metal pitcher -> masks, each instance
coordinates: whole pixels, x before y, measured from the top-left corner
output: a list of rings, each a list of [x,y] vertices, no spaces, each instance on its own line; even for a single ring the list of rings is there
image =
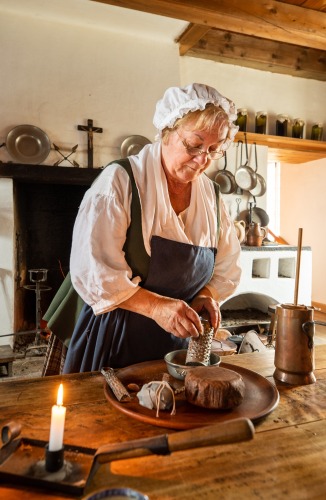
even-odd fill
[[[326,326],[326,323],[322,322],[313,321],[313,314],[314,308],[302,305],[286,304],[281,304],[276,307],[276,323],[275,358],[274,364],[276,368],[273,375],[279,381],[294,385],[305,385],[315,383],[316,379],[314,373],[315,366],[314,349],[314,344],[315,324]]]

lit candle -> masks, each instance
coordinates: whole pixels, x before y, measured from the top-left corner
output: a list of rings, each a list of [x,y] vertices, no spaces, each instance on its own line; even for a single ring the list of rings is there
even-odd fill
[[[57,451],[63,449],[63,440],[65,419],[66,409],[63,405],[63,387],[61,383],[58,390],[57,399],[57,404],[52,406],[51,422],[49,442],[49,451]]]

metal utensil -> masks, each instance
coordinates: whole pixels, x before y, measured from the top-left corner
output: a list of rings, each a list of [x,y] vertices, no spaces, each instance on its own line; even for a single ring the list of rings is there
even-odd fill
[[[265,210],[261,208],[256,206],[256,200],[254,196],[252,201],[248,203],[249,207],[249,209],[241,212],[238,218],[245,221],[247,225],[251,224],[253,222],[258,223],[263,227],[267,227],[269,223],[269,216]]]
[[[236,198],[237,208],[237,218],[239,218],[240,212],[240,206],[242,199],[240,198]]]
[[[266,183],[264,178],[257,172],[258,168],[257,153],[257,148],[256,143],[254,143],[255,161],[255,170],[257,182],[255,187],[249,191],[254,196],[263,196],[266,192]]]
[[[220,187],[220,191],[224,194],[233,194],[236,189],[236,184],[234,176],[231,172],[226,169],[227,167],[227,154],[225,151],[224,156],[224,166],[223,170],[220,170],[215,177],[215,181]]]
[[[237,184],[241,189],[249,191],[255,187],[257,183],[257,176],[255,171],[249,166],[248,149],[246,133],[244,133],[246,150],[246,160],[245,164],[238,169],[235,174],[235,179]]]

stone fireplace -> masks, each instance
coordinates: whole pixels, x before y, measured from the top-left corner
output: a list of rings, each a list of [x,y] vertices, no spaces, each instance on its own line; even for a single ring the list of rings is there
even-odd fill
[[[5,164],[0,164],[0,189],[6,196],[6,207],[12,207],[7,215],[5,227],[0,228],[1,239],[7,243],[5,250],[6,261],[2,255],[1,270],[1,280],[2,288],[0,292],[4,298],[1,302],[4,308],[3,314],[7,320],[1,328],[0,336],[12,333],[34,329],[36,321],[36,297],[31,285],[29,269],[47,269],[47,281],[41,285],[41,308],[44,313],[68,271],[73,224],[82,198],[87,188],[99,173],[99,169],[86,169],[67,167],[59,167]],[[0,337],[0,344],[13,344],[13,337]]]

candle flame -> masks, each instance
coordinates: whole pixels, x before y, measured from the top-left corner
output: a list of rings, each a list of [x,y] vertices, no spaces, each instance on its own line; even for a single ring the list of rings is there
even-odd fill
[[[63,404],[63,384],[61,383],[58,390],[57,397],[57,404],[58,406],[62,406]]]

